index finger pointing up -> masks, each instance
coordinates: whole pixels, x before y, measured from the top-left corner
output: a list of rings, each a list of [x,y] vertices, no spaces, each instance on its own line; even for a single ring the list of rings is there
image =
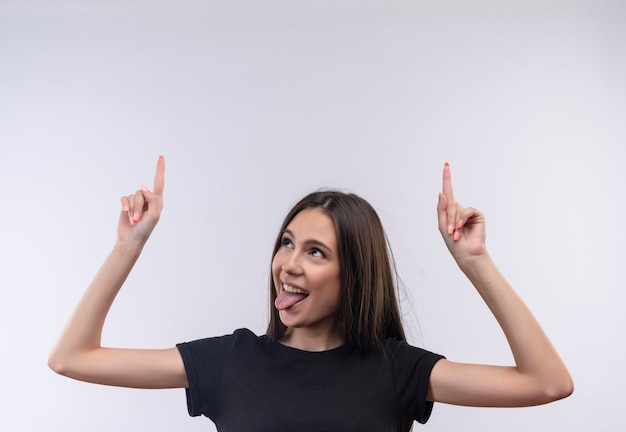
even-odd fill
[[[449,163],[445,162],[444,166],[443,175],[443,180],[442,191],[448,202],[452,202],[454,200],[452,184],[451,179],[451,172]]]
[[[155,176],[153,186],[153,194],[154,194],[162,197],[164,188],[164,180],[165,162],[163,156],[159,156],[157,164]]]

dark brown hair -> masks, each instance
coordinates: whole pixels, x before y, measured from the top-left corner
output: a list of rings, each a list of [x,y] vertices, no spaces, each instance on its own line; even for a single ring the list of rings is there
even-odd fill
[[[285,218],[274,246],[272,258],[280,248],[282,233],[298,213],[305,209],[316,208],[323,210],[334,222],[340,262],[341,291],[339,304],[336,313],[336,331],[345,337],[347,342],[364,351],[379,346],[385,338],[394,338],[406,340],[401,321],[396,293],[396,275],[388,242],[378,215],[367,201],[354,194],[331,190],[314,192],[301,199],[289,212]],[[270,271],[270,318],[267,334],[273,340],[279,340],[286,330],[274,305],[276,290]]]

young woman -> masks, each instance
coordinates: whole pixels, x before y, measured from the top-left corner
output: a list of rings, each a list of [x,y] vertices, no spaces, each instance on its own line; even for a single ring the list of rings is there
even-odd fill
[[[286,216],[273,251],[270,286],[271,312],[267,334],[259,337],[242,328],[227,336],[199,340],[163,350],[117,349],[101,347],[101,332],[109,309],[159,219],[163,204],[164,158],[159,158],[152,192],[143,186],[135,194],[123,197],[116,244],[78,304],[49,357],[49,365],[55,372],[80,380],[109,385],[143,388],[186,388],[189,414],[211,417],[220,431],[409,431],[414,420],[427,422],[434,401],[469,406],[526,406],[547,403],[570,395],[574,386],[566,367],[534,317],[492,262],[485,247],[485,223],[483,215],[474,208],[463,208],[454,200],[449,164],[444,165],[442,190],[437,207],[439,229],[452,256],[480,294],[503,329],[516,362],[513,367],[455,363],[433,353],[407,345],[399,314],[392,266],[383,228],[374,209],[360,197],[335,191],[315,192],[303,198]]]

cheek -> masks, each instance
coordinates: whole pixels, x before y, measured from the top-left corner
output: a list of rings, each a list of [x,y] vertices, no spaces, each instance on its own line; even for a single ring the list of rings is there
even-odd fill
[[[273,258],[272,260],[271,267],[272,276],[275,281],[277,277],[278,277],[280,273],[281,265],[279,261],[278,254],[276,254]]]
[[[335,286],[337,303],[338,305],[341,300],[342,295],[343,291],[342,284],[342,279],[340,275],[341,274],[337,274],[335,280]]]
[[[326,287],[327,293],[329,297],[333,299],[333,301],[338,301],[341,296],[341,280],[339,276],[335,274],[330,275],[326,275],[323,279],[322,285]]]

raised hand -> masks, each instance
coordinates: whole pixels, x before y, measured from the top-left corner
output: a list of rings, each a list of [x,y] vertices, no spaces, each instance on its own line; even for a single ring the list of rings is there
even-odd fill
[[[160,156],[158,159],[152,192],[144,185],[134,194],[122,197],[121,202],[122,208],[118,224],[117,236],[118,242],[143,244],[149,237],[152,231],[158,222],[163,205],[164,175],[165,166],[164,157]]]
[[[482,213],[472,207],[464,208],[454,199],[451,177],[450,165],[446,162],[444,166],[442,192],[440,192],[437,208],[439,229],[449,250],[459,265],[463,265],[473,258],[486,254],[485,235],[485,219]]]

